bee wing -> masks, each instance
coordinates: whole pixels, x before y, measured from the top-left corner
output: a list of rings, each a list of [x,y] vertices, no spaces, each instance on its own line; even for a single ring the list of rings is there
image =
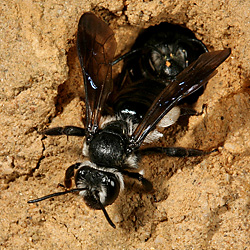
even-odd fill
[[[113,88],[112,77],[112,71],[111,64],[113,60],[116,48],[116,43],[113,32],[106,23],[101,20],[92,13],[84,13],[80,19],[78,27],[77,40],[77,47],[78,55],[82,70],[84,79],[86,106],[86,135],[87,137],[94,133],[97,129],[103,108],[106,101]]]
[[[230,55],[231,51],[230,49],[225,49],[225,50],[210,52],[202,54],[198,59],[185,69],[177,76],[175,81],[167,86],[158,96],[153,103],[142,120],[137,127],[134,132],[131,138],[131,148],[139,148],[145,138],[155,127],[158,122],[177,104],[180,100],[196,91],[205,84],[206,84],[209,79],[213,77],[216,73],[215,69]]]

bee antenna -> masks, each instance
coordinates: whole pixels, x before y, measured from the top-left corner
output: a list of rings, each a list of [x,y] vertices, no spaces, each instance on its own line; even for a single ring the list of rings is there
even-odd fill
[[[86,188],[76,188],[74,189],[68,190],[63,192],[59,192],[47,195],[33,200],[30,200],[26,203],[34,203],[42,201],[46,199],[51,198],[53,197],[62,195],[75,192],[86,190]]]
[[[103,212],[105,216],[106,219],[111,226],[115,229],[116,227],[115,225],[112,221],[107,212],[105,208],[101,202],[99,197],[95,191],[93,194],[95,198],[98,203],[98,204]]]

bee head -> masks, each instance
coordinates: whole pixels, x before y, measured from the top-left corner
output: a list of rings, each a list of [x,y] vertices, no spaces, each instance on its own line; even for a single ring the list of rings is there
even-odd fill
[[[119,194],[122,185],[121,184],[120,175],[115,173],[104,171],[99,170],[94,168],[90,166],[81,166],[77,171],[75,175],[75,181],[76,187],[84,191],[80,191],[79,195],[81,195],[88,206],[93,209],[102,209],[101,204],[105,207],[111,204],[115,201]]]

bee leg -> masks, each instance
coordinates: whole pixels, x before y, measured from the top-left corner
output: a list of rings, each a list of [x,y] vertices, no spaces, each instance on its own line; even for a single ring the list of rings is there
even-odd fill
[[[112,66],[116,64],[122,60],[127,58],[128,57],[129,57],[136,53],[141,51],[141,49],[135,49],[126,53],[121,56],[120,56],[114,60],[111,64]]]
[[[185,107],[181,107],[181,112],[180,116],[199,116],[203,114],[206,110],[207,106],[207,104],[203,104],[202,108],[203,109],[199,112],[191,108]]]
[[[64,183],[66,188],[70,188],[72,185],[72,178],[74,175],[74,171],[79,168],[79,166],[82,164],[80,163],[76,163],[67,168],[66,173],[65,171],[65,176]]]
[[[85,129],[83,128],[78,127],[74,126],[65,126],[63,127],[56,127],[44,130],[45,131],[40,132],[40,134],[46,135],[50,135],[54,136],[61,135],[73,136],[77,136],[82,137],[80,136],[85,136]]]
[[[200,45],[201,47],[204,51],[204,52],[208,52],[208,50],[204,44],[199,40],[193,38],[191,39],[186,39],[188,40],[192,42],[192,43],[196,43],[196,45]]]
[[[122,174],[123,174],[131,178],[136,179],[141,182],[144,187],[145,191],[149,192],[153,190],[153,186],[151,182],[145,178],[139,173],[135,172],[131,172],[124,170],[123,169]]]
[[[167,156],[178,157],[193,157],[198,156],[207,155],[213,152],[216,152],[217,150],[217,149],[210,151],[205,151],[197,149],[188,148],[178,147],[150,147],[152,148],[147,148],[139,150],[140,155],[146,155],[159,153],[157,154],[166,154]]]

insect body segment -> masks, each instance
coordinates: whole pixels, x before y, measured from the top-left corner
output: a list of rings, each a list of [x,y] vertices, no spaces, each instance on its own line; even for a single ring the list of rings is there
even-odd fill
[[[140,157],[147,154],[159,153],[176,157],[205,155],[209,153],[201,150],[176,147],[145,147],[140,146],[158,139],[162,134],[155,128],[171,126],[179,117],[180,111],[177,105],[183,98],[192,94],[204,86],[214,74],[215,70],[230,54],[230,49],[202,54],[198,59],[191,64],[187,47],[194,47],[195,42],[199,51],[207,52],[205,46],[191,37],[185,41],[188,46],[181,47],[182,39],[179,34],[177,41],[167,46],[163,44],[154,45],[158,38],[154,36],[154,43],[148,42],[146,48],[142,48],[143,52],[131,52],[128,58],[140,55],[138,59],[139,63],[143,62],[145,56],[150,53],[149,66],[153,72],[149,77],[148,70],[143,69],[140,73],[147,76],[137,81],[129,77],[125,76],[113,86],[112,77],[112,67],[116,44],[113,31],[101,20],[91,13],[84,13],[81,18],[78,25],[77,44],[78,54],[84,78],[86,110],[86,121],[85,128],[70,126],[51,128],[42,132],[46,135],[84,136],[83,155],[89,158],[89,160],[71,165],[65,172],[65,188],[71,188],[73,176],[76,188],[52,194],[30,201],[32,203],[68,193],[79,192],[88,206],[93,209],[101,209],[110,225],[115,228],[114,224],[107,213],[105,207],[112,204],[117,198],[120,192],[124,187],[124,176],[138,180],[147,191],[153,190],[152,182],[144,178],[142,174],[131,170],[137,170]],[[177,56],[178,62],[182,60],[180,73],[171,73],[171,82],[162,84],[166,71],[161,69],[162,64],[159,60],[157,53],[162,54],[169,50],[170,59],[165,62],[163,67],[171,67],[174,63],[171,58]],[[128,75],[130,71],[126,69],[122,71]],[[112,110],[111,114],[106,110]],[[126,62],[124,67],[128,67]]]

